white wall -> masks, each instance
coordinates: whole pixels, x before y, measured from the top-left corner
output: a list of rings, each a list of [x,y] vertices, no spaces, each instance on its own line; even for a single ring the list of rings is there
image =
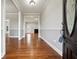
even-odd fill
[[[8,18],[10,22],[9,23],[10,28],[9,26],[10,33],[10,36],[16,36],[17,38],[18,34],[18,14],[16,13],[7,13],[6,16],[7,20]]]
[[[5,28],[5,24],[6,16],[6,12],[4,11],[6,11],[5,7],[6,7],[5,3],[6,1],[5,0],[1,0],[1,58],[4,57],[4,56],[6,52],[6,48],[5,43],[6,45],[5,39],[6,37],[5,32],[6,34],[5,30],[6,32]]]
[[[63,8],[62,7],[63,3],[62,5],[62,0],[49,0],[47,7],[44,9],[41,15],[41,17],[40,24],[41,22],[40,26],[41,24],[40,28],[41,26],[40,36],[52,47],[60,54],[62,54],[62,44],[58,41],[61,34],[60,35],[60,31],[62,28],[62,19],[63,21],[62,14],[63,10],[62,12]]]
[[[34,33],[34,29],[38,29],[38,23],[30,22],[26,22],[25,27],[25,33]]]
[[[7,19],[9,19],[10,23],[9,22],[10,28],[9,26],[10,30],[10,37],[18,37],[19,36],[18,31],[19,33],[19,19],[18,21],[19,17],[18,19],[19,15],[18,13],[7,13],[6,16]],[[23,35],[23,24],[24,20],[24,16],[21,12],[20,19],[20,39]]]

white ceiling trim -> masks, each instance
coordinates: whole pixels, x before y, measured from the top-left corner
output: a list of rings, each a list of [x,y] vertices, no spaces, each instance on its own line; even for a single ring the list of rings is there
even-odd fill
[[[39,13],[23,13],[26,14],[41,14]]]
[[[40,15],[40,13],[24,13],[24,17],[36,16],[39,17]]]
[[[16,14],[18,13],[12,13],[14,12],[10,13],[12,12],[8,13],[5,14]]]
[[[14,4],[18,10],[21,10],[17,0],[12,0]]]

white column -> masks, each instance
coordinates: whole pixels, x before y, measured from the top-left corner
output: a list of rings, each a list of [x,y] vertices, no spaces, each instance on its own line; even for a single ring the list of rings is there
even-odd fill
[[[24,21],[23,24],[24,22],[23,27],[23,35],[25,38],[25,19]]]
[[[21,40],[21,11],[18,11],[18,39]]]
[[[38,31],[39,29],[38,33],[38,37],[40,37],[40,15],[38,18]]]

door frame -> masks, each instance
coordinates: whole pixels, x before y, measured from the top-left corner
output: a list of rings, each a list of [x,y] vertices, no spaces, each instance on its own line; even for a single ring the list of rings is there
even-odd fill
[[[6,22],[8,22],[8,32],[6,32],[5,30],[6,34],[8,34],[8,37],[10,36],[10,22],[9,19],[5,20],[5,24],[6,24]],[[5,27],[5,29],[7,28]],[[5,26],[7,26],[5,25]]]
[[[40,16],[38,16],[38,37],[40,37]],[[23,26],[23,37],[25,37],[25,23],[27,23],[26,19],[24,19]],[[29,17],[31,16],[27,16],[25,17]]]

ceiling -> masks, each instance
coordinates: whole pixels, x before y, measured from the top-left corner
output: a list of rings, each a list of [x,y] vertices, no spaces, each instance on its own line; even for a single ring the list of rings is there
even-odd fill
[[[16,13],[17,11],[17,9],[12,1],[13,0],[6,0],[6,12],[9,13]]]
[[[30,0],[7,0],[7,12],[17,12],[17,8],[15,7],[14,2],[18,5],[19,5],[19,7],[23,13],[41,13],[47,4],[48,0],[34,0],[36,3],[34,6],[32,6],[29,3]],[[15,1],[13,2],[13,1]]]

